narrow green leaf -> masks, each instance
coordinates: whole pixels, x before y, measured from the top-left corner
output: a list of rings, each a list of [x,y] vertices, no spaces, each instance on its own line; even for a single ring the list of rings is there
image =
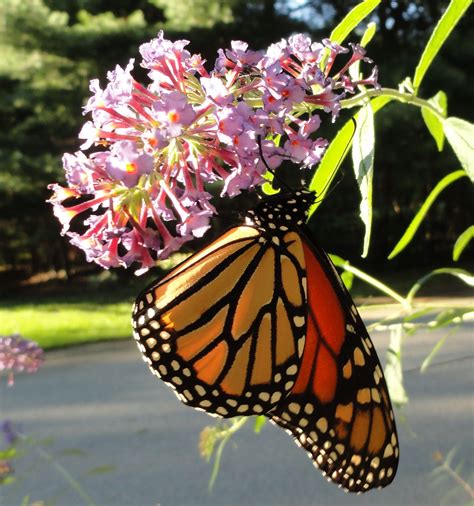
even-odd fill
[[[444,132],[448,141],[452,147],[462,166],[470,178],[474,183],[474,124],[468,122],[456,117],[450,117],[443,121]]]
[[[408,403],[408,397],[403,384],[402,355],[403,329],[403,324],[395,325],[391,328],[389,349],[387,353],[387,363],[385,369],[385,377],[389,389],[390,397],[395,405],[402,405]]]
[[[101,466],[98,466],[90,469],[84,474],[91,475],[100,475],[105,474],[116,471],[116,466],[112,465],[105,465]]]
[[[437,316],[435,324],[432,328],[436,328],[436,329],[448,326],[449,325],[461,323],[465,315],[469,315],[473,312],[471,307],[465,308],[450,308],[443,311]]]
[[[423,119],[429,131],[433,137],[437,145],[438,151],[442,152],[444,145],[444,132],[442,119],[428,107],[422,107],[421,111]],[[435,96],[428,100],[429,103],[436,108],[439,113],[445,118],[447,114],[447,96],[443,91],[439,91]]]
[[[411,303],[416,294],[425,283],[435,276],[444,274],[451,275],[459,279],[469,286],[474,286],[474,275],[463,269],[455,268],[440,268],[429,272],[429,273],[422,277],[414,283],[406,297],[407,300]]]
[[[354,274],[350,272],[346,271],[345,271],[341,274],[341,278],[344,284],[348,291],[350,291],[352,287],[354,278]]]
[[[263,415],[261,415],[256,417],[254,428],[254,432],[257,434],[259,434],[266,423],[266,417]]]
[[[318,197],[317,200],[310,209],[308,216],[308,220],[321,204],[330,186],[351,146],[353,136],[355,131],[354,120],[350,118],[338,132],[328,147],[308,188],[314,191]],[[392,101],[392,97],[380,96],[370,101],[374,114]],[[353,118],[357,120],[357,114]]]
[[[315,192],[317,196],[317,200],[310,209],[308,216],[308,220],[324,199],[326,193],[338,170],[344,159],[351,144],[355,129],[354,121],[349,120],[338,132],[333,140],[328,147],[310,184],[309,189]]]
[[[426,72],[442,46],[457,23],[471,4],[473,0],[452,0],[437,24],[421,56],[415,71],[413,82],[416,91],[418,90]]]
[[[446,335],[446,336],[440,339],[433,348],[429,354],[424,360],[421,366],[420,367],[420,371],[422,374],[425,373],[434,358],[439,351],[445,343],[448,337],[448,335]]]
[[[369,250],[372,221],[372,188],[374,165],[374,152],[375,140],[374,117],[371,105],[369,103],[361,108],[357,115],[357,125],[352,144],[352,155],[354,171],[361,195],[360,210],[360,217],[365,227],[364,239],[362,257],[366,257]]]
[[[435,141],[439,152],[443,151],[444,141],[444,135],[443,124],[439,118],[430,109],[426,107],[422,107],[421,111],[424,122]]]
[[[388,259],[392,259],[402,251],[410,242],[415,234],[428,211],[438,196],[445,188],[458,179],[459,179],[467,174],[462,170],[457,170],[447,175],[440,181],[438,183],[428,196],[417,213],[401,238],[388,256]]]
[[[373,38],[376,32],[376,23],[372,22],[369,22],[360,43],[361,46],[366,47],[370,42]]]
[[[358,25],[366,17],[375,9],[380,2],[380,0],[365,0],[354,7],[332,31],[329,38],[333,42],[341,44],[346,38]]]
[[[474,237],[474,225],[469,226],[457,239],[454,246],[453,251],[453,260],[458,261],[462,253],[467,246]]]
[[[346,260],[339,256],[334,254],[329,254],[329,256],[331,260],[334,264],[335,266],[342,267],[347,263],[347,260]]]

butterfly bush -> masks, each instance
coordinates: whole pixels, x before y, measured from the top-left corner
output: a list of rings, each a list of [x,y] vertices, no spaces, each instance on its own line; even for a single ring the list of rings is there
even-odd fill
[[[42,349],[36,342],[26,339],[17,334],[5,336],[0,336],[0,374],[5,372],[8,376],[8,386],[13,385],[14,377],[14,373],[22,372],[33,373],[40,368],[44,361],[44,354]]]
[[[103,89],[98,80],[91,80],[90,87],[92,94],[84,108],[84,113],[91,116],[80,131],[81,151],[63,156],[67,187],[51,184],[54,213],[62,225],[62,233],[85,252],[87,259],[107,268],[139,263],[141,273],[180,247],[187,241],[203,235],[209,227],[210,219],[216,212],[205,184],[221,182],[221,195],[232,197],[264,183],[267,167],[277,169],[286,158],[304,167],[311,167],[319,162],[327,144],[326,140],[315,135],[321,122],[318,112],[323,111],[334,120],[341,108],[340,101],[360,85],[377,85],[377,68],[367,79],[353,80],[348,71],[352,64],[361,60],[369,61],[362,47],[353,45],[344,65],[334,73],[334,64],[338,55],[350,51],[327,40],[315,42],[303,35],[296,35],[272,45],[264,51],[251,51],[245,42],[233,41],[229,50],[220,49],[213,70],[207,71],[202,56],[188,52],[186,40],[168,41],[161,31],[156,38],[140,46],[141,66],[147,69],[150,81],[146,87],[131,76],[135,63],[132,58],[124,69],[118,66],[107,74],[108,83]]]

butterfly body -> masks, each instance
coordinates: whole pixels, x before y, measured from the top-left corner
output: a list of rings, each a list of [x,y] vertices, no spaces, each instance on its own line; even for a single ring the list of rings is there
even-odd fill
[[[279,194],[265,199],[254,209],[247,213],[245,224],[232,228],[211,244],[183,262],[162,279],[146,289],[138,296],[133,315],[134,335],[145,360],[154,374],[164,380],[184,403],[217,416],[264,415],[290,433],[328,477],[348,490],[358,492],[386,485],[392,481],[398,460],[398,446],[394,419],[382,371],[372,343],[352,301],[327,255],[311,241],[304,227],[307,212],[314,199],[313,192],[301,191],[289,195]]]

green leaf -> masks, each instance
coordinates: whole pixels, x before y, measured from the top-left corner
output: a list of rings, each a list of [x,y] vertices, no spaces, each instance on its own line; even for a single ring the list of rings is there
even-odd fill
[[[416,91],[418,90],[426,72],[442,46],[457,23],[471,4],[473,0],[452,0],[437,24],[421,56],[415,71],[413,82]]]
[[[341,44],[346,38],[358,25],[366,17],[377,7],[381,0],[365,0],[354,7],[332,31],[329,38],[333,42]]]
[[[354,120],[358,116],[354,116],[354,118],[347,121],[344,125],[338,132],[328,147],[308,188],[315,191],[318,198],[309,211],[308,220],[321,204],[330,186],[351,146],[353,137],[355,130]],[[374,115],[393,99],[387,96],[380,96],[370,101]]]
[[[361,108],[357,115],[357,125],[352,144],[352,154],[354,171],[361,195],[360,210],[360,216],[365,227],[365,231],[362,257],[366,257],[369,249],[372,220],[372,197],[374,162],[375,133],[374,128],[374,117],[371,105],[369,103]]]
[[[10,447],[6,449],[1,451],[0,452],[0,459],[8,460],[14,458],[18,453],[17,449],[14,447]]]
[[[376,32],[376,23],[373,22],[369,22],[360,43],[361,46],[366,47],[370,42],[374,36]]]
[[[354,274],[350,272],[346,271],[345,271],[341,274],[341,278],[344,284],[348,291],[350,291],[352,287],[354,278]]]
[[[432,361],[445,343],[448,337],[452,333],[449,333],[438,341],[433,348],[427,357],[425,358],[420,367],[420,373],[425,373]]]
[[[469,226],[457,239],[454,246],[453,251],[453,260],[458,261],[462,253],[469,243],[474,237],[474,225]]]
[[[474,286],[474,275],[463,269],[453,268],[440,268],[432,271],[422,277],[414,283],[406,297],[407,300],[411,303],[416,294],[425,283],[433,277],[435,276],[444,274],[451,275],[459,279],[469,286]]]
[[[408,403],[408,397],[403,384],[403,374],[401,358],[402,354],[403,328],[403,324],[393,325],[391,331],[389,349],[387,353],[387,363],[385,369],[385,377],[389,389],[390,397],[395,405],[402,405]]]
[[[105,465],[101,466],[98,466],[88,470],[85,474],[90,475],[100,475],[105,474],[116,471],[116,466],[112,465]]]
[[[274,189],[273,185],[273,181],[274,177],[273,173],[269,171],[267,171],[263,177],[267,180],[266,181],[262,186],[262,190],[264,194],[269,195],[273,195],[279,193],[279,189]]]
[[[256,417],[254,428],[254,432],[257,434],[259,434],[266,423],[266,417],[263,415],[261,415]]]
[[[474,124],[468,122],[459,118],[451,117],[444,120],[443,124],[444,132],[448,141],[452,147],[462,166],[472,181],[474,182]]]
[[[317,200],[312,206],[308,214],[308,220],[314,212],[319,206],[324,199],[326,193],[348,151],[351,144],[355,129],[355,125],[353,120],[349,120],[338,132],[333,140],[328,147],[310,184],[309,189],[315,192],[317,196]]]
[[[338,267],[343,267],[346,263],[347,265],[347,260],[346,260],[339,256],[334,254],[329,254],[329,256],[334,265]]]
[[[428,211],[439,195],[445,188],[458,179],[459,179],[467,174],[462,170],[457,170],[447,175],[440,181],[438,183],[428,196],[417,213],[401,238],[391,252],[387,258],[391,260],[403,250],[410,242],[415,234]]]
[[[427,127],[434,139],[437,145],[438,151],[441,152],[444,146],[444,134],[443,123],[440,117],[436,114],[428,107],[422,107],[421,110],[422,116]],[[434,106],[443,117],[446,117],[447,107],[447,96],[443,91],[439,91],[435,96],[427,101]]]

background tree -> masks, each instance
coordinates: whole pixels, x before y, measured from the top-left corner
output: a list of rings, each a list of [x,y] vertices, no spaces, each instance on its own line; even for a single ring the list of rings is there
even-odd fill
[[[169,38],[186,38],[192,41],[191,50],[198,50],[210,61],[214,61],[216,48],[228,46],[231,39],[243,39],[256,49],[297,31],[309,31],[316,37],[327,36],[332,26],[357,2],[309,0],[300,4],[286,0],[222,0],[174,2],[163,0],[118,1],[102,0],[10,0],[0,5],[3,22],[0,32],[0,77],[3,93],[0,97],[0,110],[4,126],[0,135],[0,263],[26,268],[28,273],[82,263],[82,255],[58,237],[58,227],[46,202],[49,195],[47,184],[61,177],[61,154],[78,150],[77,134],[82,120],[80,110],[88,94],[88,81],[95,77],[103,78],[116,63],[123,64],[137,52],[138,45],[164,28]],[[388,105],[382,123],[378,121],[375,181],[374,239],[368,259],[373,269],[382,263],[422,201],[440,178],[457,166],[457,160],[448,146],[440,156],[436,151],[417,110]],[[377,25],[377,33],[369,48],[369,54],[380,66],[380,80],[384,86],[395,86],[415,64],[434,24],[446,5],[445,1],[412,1],[381,2],[373,17]],[[472,220],[463,202],[469,202],[470,186],[468,180],[453,184],[431,211],[421,230],[427,242],[413,245],[406,254],[395,260],[394,266],[441,263],[450,258],[453,241]],[[468,13],[452,35],[429,76],[423,84],[423,96],[432,96],[442,87],[450,96],[449,114],[465,117],[472,109],[473,91],[466,71],[474,43],[472,15]],[[317,233],[325,247],[351,259],[358,259],[363,228],[358,218],[358,203],[351,168],[348,163],[340,186],[327,200],[317,220]]]

